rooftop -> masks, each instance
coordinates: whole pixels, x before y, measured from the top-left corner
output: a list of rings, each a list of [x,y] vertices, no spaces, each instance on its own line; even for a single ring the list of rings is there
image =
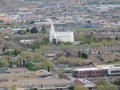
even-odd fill
[[[117,65],[111,64],[109,65],[96,65],[96,67],[103,69],[118,69],[116,68],[120,69],[120,65]]]
[[[80,85],[82,85],[86,87],[93,87],[97,86],[93,83],[85,79],[78,79],[74,80],[74,83]]]
[[[75,71],[77,70],[78,71],[82,71],[95,70],[100,70],[100,68],[94,67],[88,67],[84,68],[76,68]]]

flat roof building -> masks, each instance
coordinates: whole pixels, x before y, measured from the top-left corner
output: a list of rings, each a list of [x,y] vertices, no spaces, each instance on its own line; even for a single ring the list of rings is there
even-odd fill
[[[85,68],[81,68],[75,69],[73,71],[73,77],[83,78],[90,77],[100,77],[104,76],[105,73],[103,69],[95,67],[89,67]]]
[[[98,65],[96,66],[102,69],[107,70],[107,74],[110,75],[120,75],[120,65],[119,64],[115,65],[111,64],[112,65]]]

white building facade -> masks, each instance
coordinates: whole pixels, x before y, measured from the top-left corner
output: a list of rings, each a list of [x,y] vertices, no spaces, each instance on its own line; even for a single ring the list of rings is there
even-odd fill
[[[72,32],[66,31],[68,32],[55,32],[54,26],[52,22],[51,27],[49,40],[52,44],[54,39],[55,41],[56,39],[56,42],[62,41],[63,42],[69,42],[73,43],[74,41],[74,33]]]

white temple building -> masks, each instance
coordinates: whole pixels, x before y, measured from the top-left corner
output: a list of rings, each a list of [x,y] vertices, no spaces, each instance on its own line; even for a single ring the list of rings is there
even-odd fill
[[[60,41],[65,42],[69,42],[73,43],[74,41],[74,33],[69,31],[65,32],[57,32],[55,31],[53,23],[51,25],[50,35],[49,40],[52,44],[54,39],[55,41],[56,39],[56,43]]]

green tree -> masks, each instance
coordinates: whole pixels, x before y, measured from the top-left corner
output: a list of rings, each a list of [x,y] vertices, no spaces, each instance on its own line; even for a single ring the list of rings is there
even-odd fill
[[[8,58],[9,60],[12,64],[16,64],[16,61],[14,57],[13,56],[9,56]]]
[[[88,57],[87,53],[83,52],[81,56],[83,58],[87,59]]]
[[[42,44],[46,44],[49,43],[49,37],[43,37],[42,40]]]
[[[64,76],[64,70],[63,69],[59,69],[59,71],[58,75],[61,80]]]
[[[84,41],[85,37],[84,34],[75,34],[75,41]]]
[[[117,89],[114,85],[110,84],[109,84],[104,80],[100,80],[98,83],[96,90],[117,90]]]
[[[21,49],[18,47],[14,49],[14,55],[16,56],[21,53]]]
[[[66,63],[66,60],[67,58],[63,56],[61,57],[59,57],[58,60],[59,63]]]
[[[113,83],[116,85],[120,85],[120,78],[117,78],[116,81],[115,79]]]
[[[19,47],[17,43],[14,42],[16,41],[6,41],[8,42],[5,41],[2,43],[5,48],[7,49]]]
[[[1,20],[0,19],[0,23],[3,23],[5,21]]]
[[[75,66],[79,66],[81,63],[81,59],[77,58],[68,58],[66,62],[70,65]]]
[[[14,50],[8,50],[4,52],[4,55],[6,55],[10,56],[14,54]]]
[[[76,85],[75,87],[74,85],[74,90],[88,90],[86,87],[78,85]]]
[[[17,86],[15,85],[11,87],[10,90],[17,90]]]
[[[9,65],[8,60],[5,58],[3,58],[2,61],[2,63],[4,67],[8,67]]]
[[[30,31],[28,27],[26,30],[28,33]]]
[[[2,51],[3,53],[6,49],[6,47],[3,47]]]
[[[38,88],[30,88],[30,90],[38,90]]]
[[[18,34],[23,35],[27,33],[25,30],[20,30],[19,29]]]
[[[115,86],[111,85],[98,85],[96,90],[118,90]]]
[[[48,59],[45,63],[45,66],[52,68],[54,67],[54,64],[50,61]]]
[[[31,61],[29,62],[28,63],[28,69],[32,71],[37,70],[43,68],[41,64],[42,63],[35,63]]]
[[[34,55],[34,57],[33,62],[38,63],[44,62],[48,60],[47,58],[42,55],[41,55],[38,53]]]
[[[21,57],[20,58],[27,60],[33,60],[34,58],[34,53],[29,51],[22,51],[20,54]]]
[[[31,29],[31,33],[38,33],[38,31],[36,27],[34,27]]]
[[[44,25],[43,25],[41,29],[41,32],[45,34],[46,33],[46,29]]]
[[[35,49],[39,48],[40,46],[40,42],[38,41],[33,41],[35,42],[31,44],[30,47],[30,48],[34,50]]]
[[[66,42],[63,44],[68,45],[72,45],[72,43],[70,42]]]

